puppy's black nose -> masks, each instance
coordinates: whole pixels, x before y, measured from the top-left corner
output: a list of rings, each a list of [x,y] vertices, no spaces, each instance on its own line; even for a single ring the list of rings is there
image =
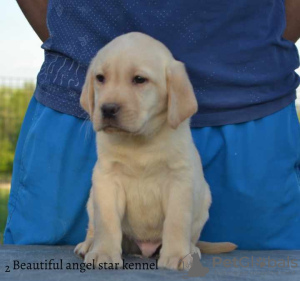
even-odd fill
[[[118,104],[114,103],[107,103],[102,105],[101,109],[103,117],[104,118],[115,118],[120,109],[120,106]]]

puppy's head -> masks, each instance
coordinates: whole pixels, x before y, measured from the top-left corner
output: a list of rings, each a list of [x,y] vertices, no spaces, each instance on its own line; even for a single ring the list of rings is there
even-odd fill
[[[80,101],[81,105],[90,115],[95,131],[103,131],[107,133],[121,133],[143,135],[148,135],[157,130],[166,122],[175,130],[181,122],[190,117],[197,111],[197,102],[190,82],[184,66],[181,62],[175,60],[169,50],[160,42],[144,34],[135,32],[119,36],[100,50],[90,64],[87,74]]]

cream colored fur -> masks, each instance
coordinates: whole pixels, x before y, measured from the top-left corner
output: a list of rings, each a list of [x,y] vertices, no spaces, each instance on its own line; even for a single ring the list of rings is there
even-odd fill
[[[208,218],[208,212],[211,202],[211,193],[203,175],[201,161],[197,150],[193,142],[189,125],[189,119],[197,110],[197,104],[194,93],[183,64],[175,60],[167,48],[161,43],[146,35],[139,33],[129,33],[116,38],[98,52],[90,65],[81,97],[81,105],[90,115],[94,128],[97,133],[97,147],[98,159],[93,172],[93,184],[88,202],[89,226],[85,241],[76,247],[75,252],[83,256],[85,262],[112,262],[122,264],[121,253],[140,253],[135,240],[161,242],[162,246],[158,263],[159,267],[174,269],[181,268],[180,260],[191,252],[200,252],[196,245],[202,229]],[[121,108],[116,120],[108,121],[102,117],[100,107],[106,103],[118,103]],[[210,252],[230,251],[235,248],[235,244],[227,243],[212,244],[201,242],[200,247]],[[147,79],[145,83],[138,84],[133,82],[134,76],[141,76]],[[100,74],[106,79],[100,83],[95,77]]]

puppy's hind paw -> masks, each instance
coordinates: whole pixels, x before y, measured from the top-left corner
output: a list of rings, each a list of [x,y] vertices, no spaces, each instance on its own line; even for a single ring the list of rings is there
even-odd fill
[[[196,253],[199,257],[200,260],[201,258],[201,253],[200,249],[196,246],[192,244],[191,245],[191,253],[190,254],[192,255]]]
[[[80,243],[75,247],[74,252],[75,254],[79,256],[80,256],[83,260],[85,256],[89,251],[91,247],[93,242],[93,238],[87,238],[84,242]]]

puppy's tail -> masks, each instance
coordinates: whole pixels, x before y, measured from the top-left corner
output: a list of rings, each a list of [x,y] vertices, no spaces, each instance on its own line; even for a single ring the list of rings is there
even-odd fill
[[[200,241],[199,240],[196,244],[196,246],[200,249],[201,253],[212,254],[216,254],[230,252],[236,249],[237,247],[238,246],[234,244],[229,242],[219,242],[215,243]]]

